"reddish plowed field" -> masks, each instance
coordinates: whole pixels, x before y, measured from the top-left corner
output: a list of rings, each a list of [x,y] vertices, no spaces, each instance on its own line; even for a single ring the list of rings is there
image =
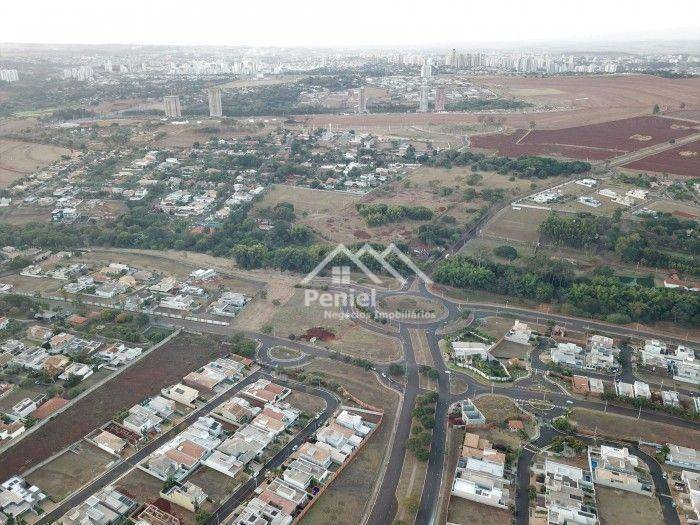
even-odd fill
[[[509,156],[530,155],[536,154],[558,156],[592,160],[601,160],[614,157],[674,139],[684,137],[697,132],[697,123],[654,116],[641,116],[611,122],[553,130],[534,130],[528,133],[524,130],[519,130],[509,135],[484,135],[471,137],[471,143],[473,147],[497,150],[501,154]]]
[[[622,167],[637,170],[643,170],[689,176],[700,176],[700,140],[673,149],[667,150],[659,153],[630,163]]]

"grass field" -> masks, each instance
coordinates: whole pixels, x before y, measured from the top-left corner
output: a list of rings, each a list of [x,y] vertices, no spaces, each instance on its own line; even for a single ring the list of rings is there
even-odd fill
[[[578,408],[574,408],[570,419],[579,426],[593,432],[597,429],[598,435],[635,440],[640,438],[649,442],[664,443],[670,442],[682,446],[696,448],[700,447],[700,431],[687,429],[666,424],[649,421],[641,422],[634,418]]]
[[[548,211],[544,210],[527,208],[515,209],[511,207],[507,207],[502,210],[488,223],[483,232],[485,236],[492,236],[506,241],[513,240],[517,242],[530,243],[535,243],[540,238],[537,229],[540,223],[546,218]]]
[[[369,505],[369,496],[378,480],[378,474],[391,437],[399,398],[395,392],[381,385],[373,374],[357,367],[325,359],[316,359],[304,369],[324,372],[328,377],[338,382],[348,391],[363,401],[384,411],[383,423],[370,440],[317,501],[301,522],[304,525],[326,525],[330,523],[337,525],[357,525]]]
[[[515,417],[521,416],[522,413],[512,400],[503,396],[495,395],[486,395],[473,399],[475,405],[482,413],[488,423],[499,423]]]
[[[403,466],[396,492],[396,496],[398,503],[398,507],[396,517],[400,522],[412,522],[415,518],[415,514],[410,507],[416,503],[414,502],[420,501],[427,471],[427,462],[419,461],[412,452],[406,451],[404,459]]]
[[[0,188],[8,186],[15,181],[34,171],[44,167],[59,159],[63,155],[70,155],[70,150],[65,148],[49,145],[40,144],[4,139],[0,139]]]
[[[632,523],[636,525],[661,525],[665,523],[658,498],[641,495],[596,485],[596,498],[601,525],[626,525]]]
[[[397,339],[368,331],[351,319],[326,318],[326,313],[336,314],[340,312],[339,308],[323,308],[315,301],[309,306],[304,306],[304,290],[296,290],[288,302],[278,307],[271,321],[274,334],[283,337],[291,335],[298,337],[311,328],[322,327],[335,334],[335,339],[324,342],[317,340],[315,344],[324,346],[333,351],[338,351],[355,357],[359,357],[378,362],[389,362],[398,360],[401,356],[402,351]]]

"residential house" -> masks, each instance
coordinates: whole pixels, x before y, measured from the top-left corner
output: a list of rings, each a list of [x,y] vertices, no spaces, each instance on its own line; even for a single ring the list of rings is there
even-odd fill
[[[533,330],[529,328],[527,324],[520,321],[516,320],[512,328],[505,334],[504,338],[505,340],[525,345],[530,345],[529,341],[532,336]]]
[[[70,511],[64,515],[60,522],[63,525],[110,525],[118,523],[125,519],[138,505],[138,503],[125,495],[113,489],[113,487],[109,486],[88,498],[85,502]]]
[[[481,438],[477,435],[468,432],[465,435],[452,486],[452,495],[487,505],[507,509],[511,501],[510,488],[510,481],[504,476],[505,462],[504,454],[493,449],[489,441]]]
[[[161,497],[192,512],[196,512],[207,499],[207,494],[198,486],[188,481],[181,486],[175,485],[166,491],[160,493]]]
[[[613,488],[650,496],[653,494],[654,485],[646,464],[630,453],[627,448],[619,448],[603,445],[599,447],[589,447],[588,452],[589,466],[594,483]]]
[[[680,468],[700,471],[700,451],[692,448],[678,446],[674,444],[668,443],[669,452],[666,461],[666,463]]]
[[[127,446],[127,442],[123,439],[105,430],[104,430],[91,439],[100,448],[113,455],[120,456],[123,451]]]

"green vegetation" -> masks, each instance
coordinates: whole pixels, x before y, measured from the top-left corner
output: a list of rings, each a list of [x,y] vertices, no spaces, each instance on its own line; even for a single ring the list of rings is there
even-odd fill
[[[689,326],[700,324],[700,297],[696,294],[676,289],[660,288],[649,288],[637,285],[626,285],[619,278],[603,273],[590,277],[575,277],[571,264],[565,261],[551,260],[541,256],[530,259],[524,267],[520,268],[465,256],[456,256],[440,262],[432,277],[436,282],[460,288],[470,288],[541,301],[560,302],[562,312],[570,314],[596,317],[619,323],[638,321],[644,322],[671,321]]]
[[[356,208],[369,227],[378,226],[393,222],[398,222],[404,220],[429,220],[433,218],[433,213],[429,208],[422,206],[388,205],[383,203],[369,204],[357,203]]]
[[[591,166],[588,162],[574,161],[558,161],[547,157],[525,156],[515,159],[498,156],[493,156],[467,151],[460,151],[453,149],[441,151],[438,155],[430,157],[426,156],[418,158],[424,163],[431,166],[449,168],[456,166],[470,166],[473,171],[495,171],[504,175],[513,174],[521,178],[543,178],[584,173],[591,170]]]
[[[507,259],[511,261],[517,259],[518,255],[516,248],[508,245],[504,245],[494,248],[493,251],[494,255],[503,258]]]
[[[247,338],[242,332],[235,332],[228,340],[231,353],[246,357],[251,359],[255,357],[256,347],[256,342],[252,339]]]
[[[547,217],[540,225],[538,229],[545,239],[555,244],[578,248],[590,247],[597,239],[599,235],[605,231],[609,226],[609,220],[584,213],[580,213],[573,217],[560,217],[555,212],[550,212]]]

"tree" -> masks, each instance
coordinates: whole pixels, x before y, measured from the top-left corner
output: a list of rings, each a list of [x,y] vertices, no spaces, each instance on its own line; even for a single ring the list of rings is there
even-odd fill
[[[401,376],[405,374],[405,368],[402,364],[393,363],[389,365],[388,370],[389,374],[395,376]]]
[[[655,115],[660,114],[660,108],[658,104],[655,104],[651,113]]]
[[[507,245],[502,245],[502,246],[495,247],[493,251],[495,255],[509,260],[513,260],[517,259],[518,255],[517,251],[514,247]]]

